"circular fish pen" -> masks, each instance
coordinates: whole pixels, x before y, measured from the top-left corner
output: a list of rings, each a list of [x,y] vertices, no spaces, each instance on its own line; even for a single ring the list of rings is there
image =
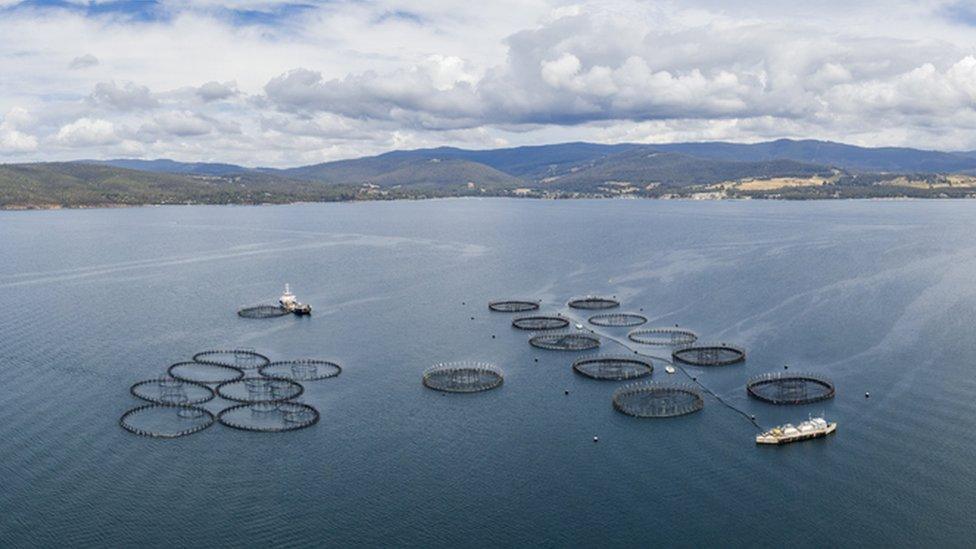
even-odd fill
[[[577,359],[572,366],[575,372],[586,377],[599,380],[626,380],[649,376],[653,371],[653,365],[650,360],[631,356],[600,356]]]
[[[210,401],[215,397],[213,390],[201,383],[186,381],[170,377],[137,382],[130,387],[131,394],[140,399],[157,404],[184,405],[195,405]]]
[[[659,346],[670,346],[674,347],[691,345],[697,341],[698,335],[694,332],[690,330],[674,327],[676,328],[654,328],[633,330],[628,334],[628,338],[632,341],[641,344]]]
[[[443,392],[470,393],[490,390],[501,386],[503,382],[503,373],[501,369],[492,364],[479,362],[455,362],[437,364],[426,369],[423,373],[422,383],[425,387]]]
[[[629,384],[616,390],[613,394],[612,399],[614,408],[621,413],[635,417],[644,418],[660,418],[675,417],[696,412],[704,408],[704,401],[698,388],[690,385],[668,385],[650,382]]]
[[[615,308],[620,306],[620,303],[616,299],[597,296],[584,296],[586,297],[574,298],[568,302],[569,307],[576,309],[589,310],[599,310]]]
[[[194,434],[211,426],[215,420],[214,415],[206,409],[194,406],[178,404],[149,404],[134,408],[124,413],[119,420],[120,426],[127,431],[137,435],[155,438],[171,439]]]
[[[283,402],[276,404],[239,404],[226,409],[220,412],[217,417],[217,421],[228,427],[244,431],[259,432],[283,432],[301,429],[312,426],[319,421],[320,415],[316,409],[306,404],[293,402]]]
[[[689,365],[702,366],[725,366],[739,363],[744,361],[746,356],[745,350],[734,346],[722,343],[722,344],[691,345],[680,348],[672,352],[672,358],[676,361]]]
[[[632,327],[644,324],[649,320],[645,316],[634,313],[605,313],[592,316],[587,321],[594,325],[604,327]]]
[[[271,404],[283,402],[296,398],[304,392],[304,386],[292,380],[282,378],[252,377],[220,384],[216,389],[216,394],[222,398],[236,402],[251,404]]]
[[[599,347],[601,343],[599,338],[593,335],[578,333],[547,333],[535,335],[529,339],[530,345],[537,348],[549,350],[572,351],[582,351],[594,349]]]
[[[540,309],[540,305],[538,302],[523,300],[499,300],[489,302],[488,306],[491,311],[507,313],[535,311]]]
[[[258,306],[253,306],[240,309],[237,313],[241,318],[257,319],[276,318],[290,314],[288,310],[282,307],[274,305],[260,305]]]
[[[244,372],[234,367],[212,364],[189,361],[176,363],[170,366],[167,370],[168,375],[172,378],[186,382],[193,382],[203,384],[218,384],[241,379],[244,377]]]
[[[271,361],[268,357],[257,352],[252,349],[236,349],[232,350],[212,350],[200,352],[192,356],[192,361],[204,364],[229,367],[242,370],[255,369],[268,365]]]
[[[512,324],[513,327],[521,330],[540,331],[560,329],[567,328],[570,323],[568,319],[558,316],[543,316],[524,316],[513,319]]]
[[[795,405],[813,403],[833,398],[835,394],[835,388],[833,384],[828,378],[810,373],[798,373],[772,372],[753,377],[748,381],[746,386],[748,394],[754,398],[773,404],[788,405]]]
[[[258,369],[262,376],[270,378],[278,378],[295,381],[315,381],[338,376],[342,370],[340,365],[329,361],[313,359],[300,359],[296,360],[273,362]]]

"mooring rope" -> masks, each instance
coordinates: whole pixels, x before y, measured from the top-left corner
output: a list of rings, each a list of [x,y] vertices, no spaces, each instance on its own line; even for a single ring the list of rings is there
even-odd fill
[[[586,320],[581,320],[570,313],[565,316],[572,317],[576,324],[583,326],[583,329],[593,334],[615,342],[636,354],[645,357],[665,362],[675,367],[683,373],[686,377],[703,391],[711,396],[721,404],[742,416],[756,428],[760,431],[764,431],[764,429],[753,416],[744,410],[737,407],[720,396],[697,379],[697,376],[693,376],[687,372],[683,366],[675,362],[670,358],[644,352],[640,349],[635,348],[626,340],[595,330],[586,324]]]

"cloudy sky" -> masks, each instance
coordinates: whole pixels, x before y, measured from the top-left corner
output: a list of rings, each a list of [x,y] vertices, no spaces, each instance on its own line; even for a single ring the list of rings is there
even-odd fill
[[[372,154],[392,149],[447,145],[482,148],[581,140],[601,142],[758,141],[784,137],[828,139],[863,145],[902,145],[945,150],[976,150],[976,1],[940,0],[722,0],[562,2],[558,0],[418,1],[356,0],[294,3],[268,0],[80,1],[0,1],[0,162],[127,157],[233,162],[248,165],[287,166]]]

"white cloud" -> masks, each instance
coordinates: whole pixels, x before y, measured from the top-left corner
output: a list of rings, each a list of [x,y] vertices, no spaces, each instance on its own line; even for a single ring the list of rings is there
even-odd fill
[[[68,66],[69,69],[76,70],[97,66],[99,62],[98,58],[91,54],[84,54],[86,55],[79,56],[72,59]]]
[[[543,80],[549,85],[555,88],[566,87],[576,77],[580,70],[581,66],[580,60],[571,53],[563,53],[558,59],[551,61],[542,60],[541,65],[541,75]]]
[[[214,81],[210,81],[197,88],[196,93],[204,102],[216,101],[230,98],[238,94],[236,83],[232,81],[223,83]]]
[[[62,126],[55,137],[60,144],[72,147],[86,147],[112,145],[119,143],[121,139],[117,136],[114,124],[105,120],[97,119],[83,118]]]
[[[122,111],[145,109],[150,109],[158,106],[158,101],[152,95],[148,87],[139,85],[132,82],[126,82],[120,85],[114,81],[109,82],[100,82],[96,84],[90,98],[95,103],[101,106]]]
[[[268,99],[281,110],[302,113],[325,111],[353,118],[399,121],[406,126],[435,129],[445,129],[476,124],[481,106],[473,88],[465,81],[455,81],[452,85],[439,87],[437,79],[440,75],[427,64],[385,75],[370,72],[348,76],[342,79],[325,80],[320,72],[303,69],[293,70],[272,79],[265,88]]]
[[[284,111],[308,112],[323,111],[351,117],[394,121],[419,129],[552,124],[569,126],[610,121],[745,119],[767,117],[806,121],[812,138],[840,129],[825,127],[825,122],[838,122],[836,111],[851,112],[860,98],[894,115],[959,103],[968,73],[962,50],[887,38],[866,38],[819,29],[804,21],[769,25],[717,16],[701,20],[686,13],[649,12],[647,17],[624,16],[621,11],[577,7],[536,28],[516,33],[508,40],[509,52],[503,64],[485,70],[480,79],[438,83],[424,62],[387,73],[368,71],[328,80],[315,70],[297,69],[273,78],[264,89],[273,105]],[[950,89],[933,89],[929,84],[938,72],[955,81]]]
[[[15,107],[8,111],[3,118],[2,124],[7,129],[13,130],[27,127],[33,120],[30,112],[25,109],[19,107]]]
[[[31,152],[36,150],[38,145],[37,138],[21,130],[31,122],[31,116],[25,109],[19,108],[13,108],[4,115],[0,120],[0,153],[10,153],[15,154]]]
[[[188,137],[205,135],[212,130],[212,124],[200,117],[188,111],[183,111],[179,112],[169,112],[163,113],[154,117],[154,122],[155,128],[169,135],[179,137]],[[153,132],[153,129],[148,129],[143,131]]]
[[[692,0],[680,2],[504,0],[480,4],[423,2],[419,0],[325,3],[291,12],[286,2],[209,0],[167,3],[163,20],[145,21],[39,8],[6,11],[0,21],[0,126],[0,157],[48,159],[135,154],[282,166],[378,152],[391,148],[439,145],[489,146],[570,140],[643,141],[722,139],[752,141],[783,137],[825,138],[862,144],[976,149],[976,33],[950,10],[954,2],[897,0],[825,1],[808,5],[762,0],[747,2]],[[230,15],[236,9],[256,9],[261,15],[244,24]],[[29,123],[15,122],[14,107],[31,111]]]
[[[455,56],[429,55],[419,65],[419,70],[429,77],[433,86],[440,91],[447,91],[461,83],[472,85],[477,82],[478,77],[463,58]]]

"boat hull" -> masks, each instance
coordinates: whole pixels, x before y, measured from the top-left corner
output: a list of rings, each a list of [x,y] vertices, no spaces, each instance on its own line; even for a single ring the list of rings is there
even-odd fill
[[[758,435],[756,438],[756,444],[781,445],[811,439],[823,437],[836,432],[837,423],[831,423],[824,429],[818,430],[806,433],[788,436],[779,436],[781,437]]]

